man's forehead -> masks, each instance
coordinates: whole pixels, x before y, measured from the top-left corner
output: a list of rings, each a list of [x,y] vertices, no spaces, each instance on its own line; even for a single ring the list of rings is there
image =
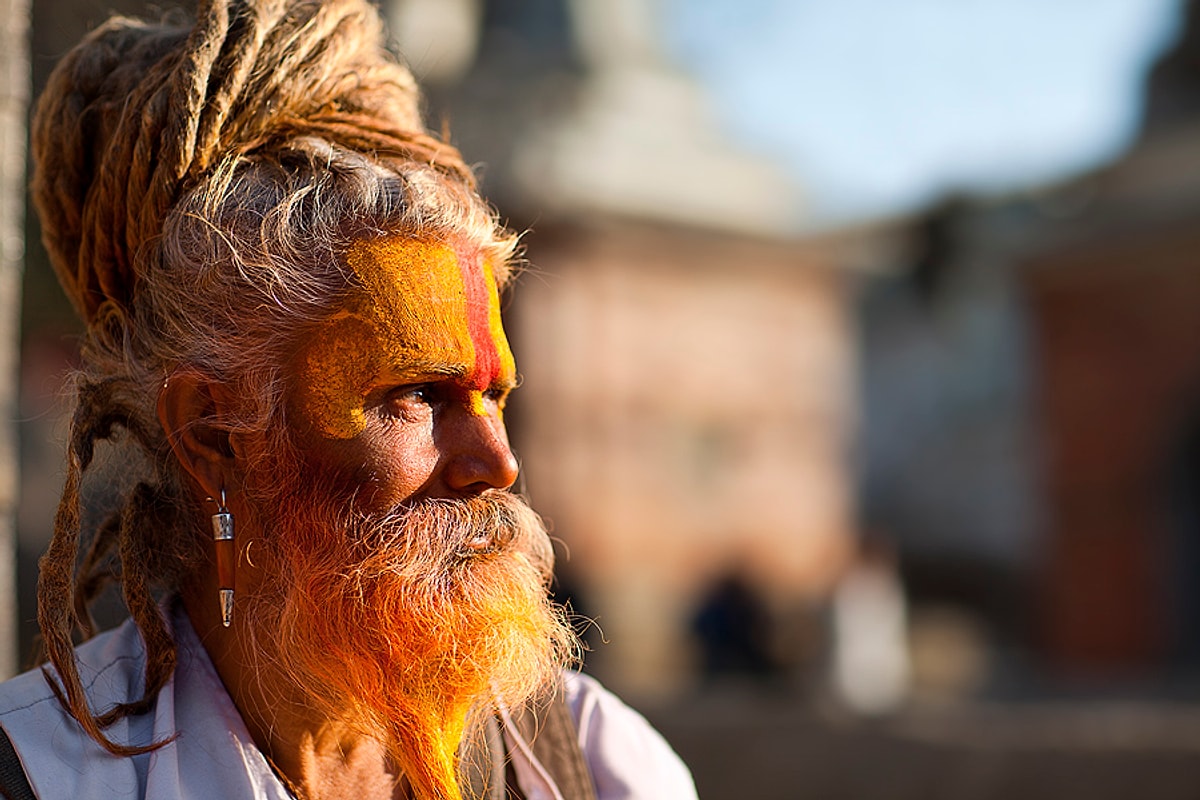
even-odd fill
[[[396,236],[356,241],[349,249],[345,258],[346,264],[375,302],[391,300],[409,305],[416,305],[423,301],[450,302],[465,298],[465,279],[482,268],[482,256],[477,248],[454,246],[447,242]]]
[[[398,368],[426,366],[434,374],[466,375],[473,388],[483,389],[498,378],[509,379],[515,372],[500,319],[497,288],[493,270],[478,247],[452,244],[444,241],[394,237],[358,241],[346,254],[346,263],[365,289],[350,312],[370,318],[383,328],[394,349]]]

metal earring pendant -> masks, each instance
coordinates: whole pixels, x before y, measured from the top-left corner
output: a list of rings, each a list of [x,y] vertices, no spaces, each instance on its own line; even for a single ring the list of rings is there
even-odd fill
[[[219,591],[219,603],[223,625],[228,628],[231,624],[234,601],[234,580],[236,553],[234,542],[234,529],[233,516],[226,506],[226,493],[222,487],[217,513],[212,516],[212,525]]]

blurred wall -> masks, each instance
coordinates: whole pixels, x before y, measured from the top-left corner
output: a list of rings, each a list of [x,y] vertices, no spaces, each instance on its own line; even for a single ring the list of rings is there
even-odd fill
[[[1200,432],[1200,177],[1199,118],[1152,133],[1126,160],[1093,178],[1094,198],[1074,219],[1040,229],[1021,270],[1034,320],[1038,356],[1036,403],[1045,456],[1041,471],[1048,513],[1042,582],[1046,613],[1041,628],[1042,643],[1053,660],[1064,667],[1122,669],[1157,664],[1200,667],[1200,515],[1200,468],[1195,443]]]
[[[589,224],[537,237],[529,250],[535,267],[517,294],[511,311],[524,380],[515,430],[533,502],[550,520],[570,555],[566,568],[577,577],[607,642],[589,663],[615,683],[649,690],[679,685],[692,672],[686,633],[699,596],[731,572],[747,576],[768,600],[778,621],[779,657],[792,664],[814,654],[794,651],[805,640],[802,631],[788,631],[821,603],[844,565],[855,529],[849,453],[855,422],[854,356],[849,316],[849,283],[832,250],[686,228],[593,220]]]

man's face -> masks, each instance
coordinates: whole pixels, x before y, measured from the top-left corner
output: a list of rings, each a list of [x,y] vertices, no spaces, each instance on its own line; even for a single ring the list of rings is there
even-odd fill
[[[250,631],[260,650],[323,714],[336,715],[386,744],[400,769],[424,797],[453,797],[456,778],[456,752],[469,711],[494,696],[516,705],[551,682],[573,647],[572,631],[546,593],[554,555],[541,520],[519,498],[504,491],[517,475],[500,413],[516,371],[500,323],[496,289],[489,267],[474,253],[442,244],[395,238],[363,242],[345,260],[361,284],[345,307],[298,345],[289,369],[289,441],[249,463],[263,543],[248,571],[255,577],[243,596],[240,581],[238,623]]]
[[[413,497],[461,497],[492,488],[506,488],[515,480],[516,468],[502,419],[504,401],[516,381],[515,364],[501,325],[497,289],[492,269],[477,250],[437,242],[395,237],[358,242],[346,255],[345,262],[360,283],[341,312],[318,327],[300,346],[292,363],[295,383],[289,408],[302,450],[314,465],[331,472],[370,509],[388,507]]]

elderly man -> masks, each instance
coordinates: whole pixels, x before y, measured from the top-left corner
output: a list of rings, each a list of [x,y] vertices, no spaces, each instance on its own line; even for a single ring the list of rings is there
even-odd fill
[[[553,554],[537,516],[508,491],[517,473],[501,414],[518,375],[500,321],[498,291],[508,281],[516,243],[476,194],[471,173],[454,149],[425,132],[411,75],[387,56],[376,11],[363,0],[311,2],[202,2],[193,28],[111,19],[62,60],[40,101],[34,127],[35,195],[47,246],[61,282],[87,326],[70,438],[66,484],[39,587],[39,618],[49,664],[0,686],[0,774],[9,797],[70,798],[560,798],[694,798],[687,769],[645,721],[588,678],[563,670],[576,645],[560,610],[546,599]],[[81,530],[81,497],[98,442],[111,439],[139,478],[117,512],[95,530]],[[131,620],[97,636],[88,605],[111,582],[119,582]]]

